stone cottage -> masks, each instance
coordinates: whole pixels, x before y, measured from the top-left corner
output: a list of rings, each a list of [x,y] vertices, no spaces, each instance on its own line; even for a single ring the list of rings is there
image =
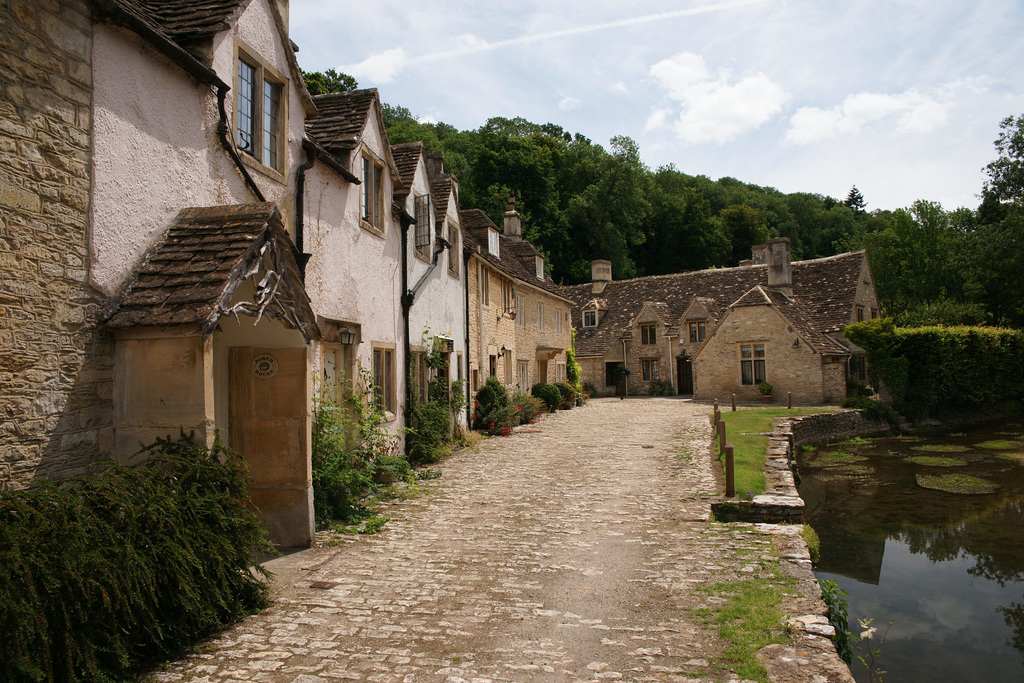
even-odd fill
[[[307,545],[313,533],[310,461],[310,405],[315,392],[344,383],[366,367],[397,434],[404,425],[407,331],[413,324],[451,333],[451,344],[464,343],[464,288],[460,257],[432,272],[419,288],[408,282],[431,268],[406,262],[402,251],[416,225],[416,192],[422,193],[426,176],[416,170],[406,189],[384,132],[378,94],[373,90],[310,98],[287,33],[287,0],[66,0],[26,0],[0,5],[1,88],[0,243],[0,486],[24,487],[34,478],[78,475],[99,459],[131,460],[141,444],[182,429],[210,442],[218,432],[247,459],[254,482],[250,492],[273,539],[284,545]],[[458,233],[457,184],[439,173],[430,206],[447,208],[426,221],[447,256]]]
[[[504,231],[500,231],[487,215],[477,209],[462,212],[462,222],[466,236],[466,259],[469,338],[471,342],[468,355],[470,388],[474,392],[490,377],[496,377],[510,388],[528,392],[534,383],[564,381],[567,373],[565,351],[571,344],[570,314],[572,303],[545,271],[544,257],[528,242],[522,239],[521,215],[515,210],[514,200],[510,200],[509,209],[504,215]]]
[[[674,393],[704,399],[725,399],[735,393],[740,400],[759,400],[758,386],[767,380],[777,396],[791,393],[795,402],[830,403],[845,399],[849,360],[862,352],[841,335],[846,324],[878,316],[878,303],[866,254],[862,251],[791,263],[789,238],[777,238],[753,248],[753,258],[736,267],[643,277],[622,281],[613,281],[610,262],[598,259],[592,263],[592,282],[563,289],[574,300],[573,320],[577,330],[577,356],[584,378],[601,395],[613,395],[624,386],[630,394],[645,394],[654,381],[668,382]],[[629,371],[623,380],[621,369]]]

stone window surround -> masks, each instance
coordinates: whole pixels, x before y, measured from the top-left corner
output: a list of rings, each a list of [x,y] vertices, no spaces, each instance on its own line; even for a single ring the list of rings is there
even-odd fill
[[[414,249],[415,256],[425,262],[429,262],[430,256],[430,247],[432,243],[431,234],[431,199],[429,194],[415,194],[413,203],[416,222]]]
[[[687,321],[690,343],[701,343],[706,339],[707,325],[707,320],[692,320]]]
[[[737,345],[739,354],[740,366],[740,382],[742,386],[758,386],[763,382],[767,381],[766,364],[766,342],[745,342]],[[749,363],[749,373],[750,381],[747,381],[744,371]]]
[[[653,345],[657,343],[657,323],[641,323],[639,326],[641,341],[641,345]]]
[[[287,164],[288,78],[263,59],[236,35],[234,42],[234,67],[236,71],[234,81],[236,93],[232,115],[235,135],[235,143],[241,153],[240,157],[246,165],[282,183],[286,182]],[[238,146],[239,138],[239,98],[243,92],[238,83],[240,62],[244,62],[254,70],[252,123],[255,151]],[[276,147],[277,167],[263,163],[263,139],[265,132],[263,126],[264,82],[279,87],[280,93],[276,123]]]
[[[455,279],[459,279],[460,275],[460,267],[459,260],[462,252],[460,235],[458,226],[454,223],[448,221],[447,226],[448,240],[451,246],[448,250],[448,274]]]
[[[646,382],[655,381],[660,379],[659,370],[659,359],[653,358],[641,359],[642,380]]]
[[[374,394],[386,412],[386,420],[390,422],[396,419],[397,415],[396,369],[395,360],[395,351],[396,347],[395,343],[379,342],[372,342],[372,354],[374,383]]]
[[[382,238],[386,236],[386,211],[384,199],[386,187],[385,163],[367,147],[363,145],[360,151],[361,176],[362,182],[359,193],[360,199],[359,214],[361,227]]]

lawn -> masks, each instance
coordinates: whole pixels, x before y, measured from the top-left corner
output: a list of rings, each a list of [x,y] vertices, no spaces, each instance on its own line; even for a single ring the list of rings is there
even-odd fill
[[[740,408],[736,413],[727,409],[721,414],[726,426],[727,443],[734,445],[734,455],[735,489],[737,496],[744,496],[748,491],[755,496],[764,493],[766,482],[763,474],[769,433],[775,420],[781,417],[792,417],[832,411],[833,407],[800,407],[791,409],[773,407],[771,408]],[[717,451],[717,435],[714,445]]]

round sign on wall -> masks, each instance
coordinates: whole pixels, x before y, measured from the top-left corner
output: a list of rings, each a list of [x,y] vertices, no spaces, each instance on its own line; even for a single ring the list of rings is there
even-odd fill
[[[278,371],[278,362],[272,355],[264,354],[254,358],[252,366],[253,374],[262,379],[267,379],[273,376]]]

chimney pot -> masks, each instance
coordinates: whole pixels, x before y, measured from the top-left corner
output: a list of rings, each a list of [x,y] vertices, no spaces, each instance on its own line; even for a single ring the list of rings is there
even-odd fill
[[[504,213],[504,236],[509,239],[517,242],[522,240],[521,227],[521,215],[515,209],[515,197],[510,197],[508,201],[509,205],[509,210]]]
[[[781,292],[788,297],[792,299],[791,240],[786,237],[779,237],[768,241],[765,245],[761,245],[765,250],[768,269],[768,286]]]

